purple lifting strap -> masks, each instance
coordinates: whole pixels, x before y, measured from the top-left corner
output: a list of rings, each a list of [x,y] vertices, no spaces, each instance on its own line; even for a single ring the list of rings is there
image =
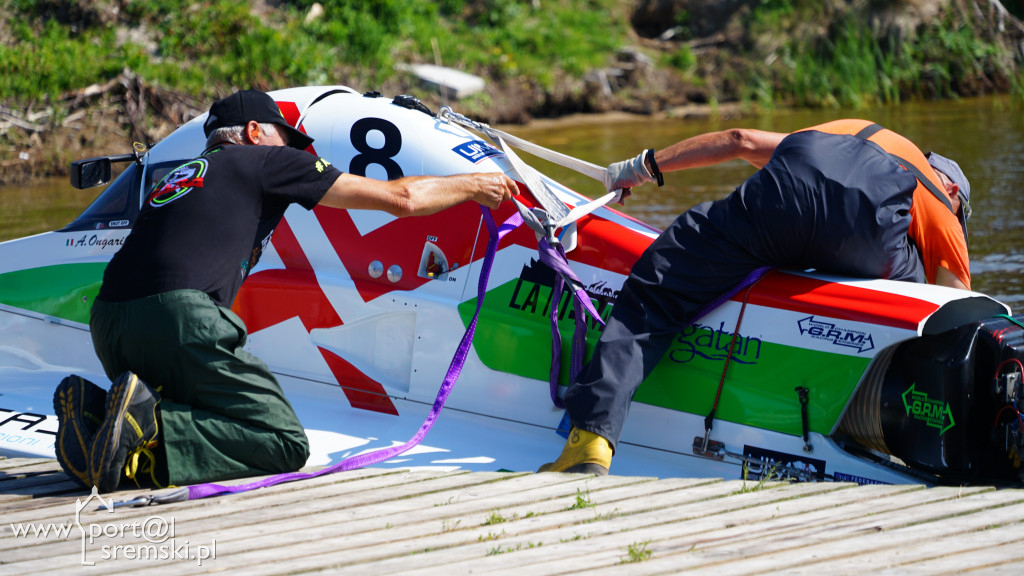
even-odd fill
[[[739,292],[749,287],[758,281],[768,272],[774,268],[773,266],[763,266],[753,270],[742,280],[734,287],[701,308],[688,319],[688,323],[692,324],[713,311],[729,300]]]
[[[584,310],[600,325],[604,327],[604,323],[576,275],[570,269],[563,246],[559,243],[553,246],[545,238],[541,238],[539,244],[540,260],[556,272],[550,316],[552,339],[552,357],[549,378],[550,397],[555,407],[564,409],[565,405],[558,396],[558,383],[561,365],[561,334],[558,328],[558,308],[564,283],[568,283],[573,294],[573,306],[575,322],[570,369],[570,382],[574,381],[582,368],[585,355],[587,320],[582,314]]]
[[[298,480],[307,479],[329,474],[366,467],[394,458],[419,444],[428,433],[439,416],[447,398],[460,374],[469,352],[485,294],[488,279],[500,239],[523,223],[521,216],[516,212],[498,228],[487,208],[480,206],[489,234],[489,239],[479,278],[476,311],[458,347],[429,414],[415,435],[404,444],[353,456],[333,465],[315,472],[307,473],[296,472],[275,475],[251,483],[229,486],[210,483],[188,486],[188,500],[195,500],[225,493],[238,493]]]

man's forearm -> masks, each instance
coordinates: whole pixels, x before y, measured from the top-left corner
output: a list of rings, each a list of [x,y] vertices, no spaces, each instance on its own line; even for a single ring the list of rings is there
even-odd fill
[[[676,143],[655,153],[655,160],[663,172],[673,171],[712,165],[736,159],[742,159],[759,168],[764,166],[779,143],[787,134],[748,129],[731,129],[694,136]]]

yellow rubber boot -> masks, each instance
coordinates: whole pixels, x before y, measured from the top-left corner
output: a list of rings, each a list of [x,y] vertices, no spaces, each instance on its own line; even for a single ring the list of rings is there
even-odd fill
[[[573,427],[570,432],[568,440],[559,457],[555,462],[542,465],[537,472],[548,472],[585,473],[600,476],[607,475],[613,453],[610,443],[603,437],[594,433]]]

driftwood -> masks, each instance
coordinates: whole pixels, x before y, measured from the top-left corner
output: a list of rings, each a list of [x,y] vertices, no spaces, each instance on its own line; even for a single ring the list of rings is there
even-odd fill
[[[113,99],[115,104],[125,116],[124,123],[132,139],[142,142],[153,142],[167,135],[173,129],[206,110],[196,100],[183,94],[150,85],[129,69],[125,69],[120,75],[102,84],[94,84],[64,95],[63,99],[67,104],[67,109],[72,112],[92,105],[97,99],[104,98]]]
[[[197,101],[183,94],[150,85],[129,69],[125,69],[122,73],[107,82],[94,84],[61,95],[62,109],[68,113],[59,123],[53,120],[56,116],[52,107],[42,112],[19,111],[0,106],[0,136],[13,127],[32,134],[40,134],[52,131],[60,127],[75,127],[76,123],[87,115],[90,108],[105,104],[117,111],[119,124],[126,128],[131,139],[142,142],[154,142],[167,135],[177,127],[206,110]],[[37,119],[50,117],[50,122],[38,122]]]
[[[4,107],[0,107],[0,134],[4,133],[8,129],[13,126],[29,132],[42,132],[46,130],[46,126],[38,124],[18,115],[14,110]]]
[[[121,149],[134,141],[149,144],[157,142],[173,132],[177,127],[205,111],[206,104],[180,93],[150,85],[128,68],[114,78],[65,93],[46,102],[44,107],[34,104],[22,109],[0,106],[0,183],[17,182],[40,176],[65,174],[68,156],[85,157],[109,153],[113,149]]]

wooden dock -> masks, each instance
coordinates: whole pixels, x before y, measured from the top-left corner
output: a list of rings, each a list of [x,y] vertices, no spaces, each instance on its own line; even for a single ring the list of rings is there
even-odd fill
[[[1024,491],[987,487],[861,486],[840,483],[770,484],[723,480],[518,473],[471,473],[366,469],[277,486],[248,493],[159,506],[100,510],[96,497],[71,483],[53,460],[0,459],[0,574],[126,574],[154,570],[162,574],[236,573],[254,575],[317,573],[370,575],[417,574],[670,574],[694,570],[717,574],[1018,574],[1024,573]],[[148,492],[135,490],[113,494],[118,501]],[[76,516],[77,503],[92,498]]]

